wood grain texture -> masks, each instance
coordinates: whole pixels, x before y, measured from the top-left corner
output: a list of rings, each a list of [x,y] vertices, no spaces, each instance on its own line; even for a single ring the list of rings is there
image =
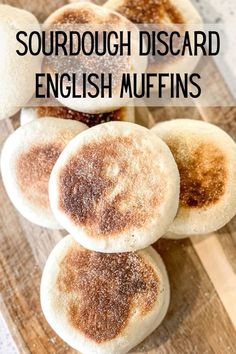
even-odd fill
[[[236,293],[236,275],[233,268],[228,260],[223,248],[220,242],[217,234],[213,234],[209,236],[201,236],[192,238],[191,241],[201,261],[211,280],[235,328],[236,328],[236,309],[235,305]]]
[[[192,238],[192,243],[220,298],[235,328],[236,328],[236,305],[235,307],[236,294],[236,216],[227,225],[216,233],[205,237],[200,237]],[[216,124],[223,129],[236,141],[236,103],[228,88],[222,79],[216,67],[213,62],[209,61],[205,68],[207,74],[208,80],[207,84],[211,93],[221,99],[222,103],[225,107],[205,107],[204,98],[199,99],[197,103],[197,108],[203,120]]]

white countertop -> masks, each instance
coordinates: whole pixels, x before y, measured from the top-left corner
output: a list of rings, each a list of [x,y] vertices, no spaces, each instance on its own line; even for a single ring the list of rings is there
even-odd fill
[[[233,95],[236,100],[236,70],[235,66],[236,58],[236,52],[231,49],[236,47],[236,37],[235,33],[236,13],[236,5],[235,0],[191,0],[201,14],[205,23],[210,24],[224,24],[223,29],[224,34],[227,41],[227,51],[225,52],[223,57],[215,57],[215,62],[219,70],[227,83],[232,95]]]
[[[227,24],[232,23],[236,24],[236,17],[235,0],[192,0],[193,4],[197,7],[203,18],[205,23],[213,24],[216,23],[223,23]],[[7,354],[18,354],[13,341],[4,321],[0,314],[0,353]],[[230,55],[228,63],[229,66],[234,65],[233,62],[236,63],[236,57],[233,61]]]
[[[222,23],[234,22],[235,24],[236,17],[235,0],[191,0],[193,4],[194,4],[201,14],[205,22],[210,24],[224,22]]]
[[[1,314],[0,315],[0,353],[3,354],[18,354],[18,352],[13,341],[11,336],[9,332],[5,322]]]

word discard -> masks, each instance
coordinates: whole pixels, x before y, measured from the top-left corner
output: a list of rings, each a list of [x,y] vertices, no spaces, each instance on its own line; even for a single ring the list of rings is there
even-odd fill
[[[65,31],[53,31],[38,33],[40,32],[34,31],[29,34],[23,31],[19,31],[16,36],[17,41],[21,44],[21,48],[16,51],[18,55],[22,56],[28,54],[35,56],[42,54],[45,56],[57,56],[61,55],[68,56],[77,56],[81,54],[88,56],[94,54],[98,56],[102,56],[106,55],[115,56],[132,55],[132,40],[138,41],[138,55],[143,56],[151,55],[154,56],[158,55],[162,56],[171,55],[176,56],[180,55],[182,56],[186,55],[195,56],[201,55],[216,56],[220,50],[220,37],[218,32],[214,31],[202,32],[204,31],[185,31],[182,33],[178,31],[166,32],[168,31],[146,31],[140,30],[137,38],[132,38],[132,31],[121,31],[117,32],[113,31],[85,31],[82,33],[75,31],[63,32]]]

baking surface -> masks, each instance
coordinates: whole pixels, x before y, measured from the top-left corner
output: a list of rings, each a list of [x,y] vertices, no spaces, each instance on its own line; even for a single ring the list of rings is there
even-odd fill
[[[202,354],[215,353],[220,354],[235,353],[236,343],[236,308],[235,304],[236,294],[236,217],[228,225],[215,234],[178,241],[160,239],[154,246],[159,251],[165,263],[169,274],[172,294],[170,307],[167,315],[162,325],[140,345],[132,352],[138,354],[144,353],[151,354],[158,353],[169,354]],[[0,235],[1,239],[0,258],[0,289],[1,293],[0,302],[1,314],[6,322],[17,347],[20,353],[51,354],[71,354],[75,352],[59,339],[46,322],[40,308],[39,292],[40,280],[43,266],[49,253],[54,246],[63,236],[62,232],[46,230],[31,224],[18,214],[10,202],[0,180]],[[203,119],[217,124],[224,129],[236,140],[236,107],[213,108],[201,107],[203,101],[199,100],[195,107],[177,107],[157,108],[151,110],[155,121],[160,121],[173,118],[188,118]],[[210,61],[205,69],[209,74],[209,90],[220,97],[230,105],[235,105],[234,99],[224,83],[218,69]],[[18,121],[16,116],[13,120],[0,121],[0,146],[17,125]],[[141,108],[138,116],[141,122],[146,121],[145,114]],[[148,120],[149,126],[153,124],[152,118]],[[2,354],[9,354],[12,352],[3,350]]]

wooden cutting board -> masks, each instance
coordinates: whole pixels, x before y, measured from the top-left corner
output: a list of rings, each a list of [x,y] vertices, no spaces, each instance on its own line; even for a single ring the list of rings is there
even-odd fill
[[[236,353],[236,335],[235,331],[236,321],[236,250],[235,246],[236,238],[236,218],[225,227],[215,234],[177,241],[160,239],[154,246],[160,253],[166,265],[169,274],[171,287],[171,304],[167,315],[162,325],[140,345],[132,352],[138,354],[144,353],[151,354],[158,353],[185,354]],[[1,292],[0,303],[1,311],[8,325],[20,353],[47,354],[71,354],[76,352],[62,342],[48,325],[40,309],[39,289],[42,270],[48,255],[56,243],[63,237],[63,233],[58,231],[50,231],[31,224],[22,217],[14,208],[8,198],[1,181],[0,183],[0,288]],[[152,115],[147,120],[147,112],[143,109],[137,109],[138,122],[151,126],[154,122],[172,118],[191,118],[208,120],[217,124],[222,127],[236,139],[236,107],[214,108],[201,107],[202,102],[198,101],[195,107],[161,107],[150,110]],[[211,61],[205,69],[209,74],[209,89],[223,99],[230,105],[236,105],[213,63]],[[17,116],[12,119],[0,122],[0,146],[19,123]]]

